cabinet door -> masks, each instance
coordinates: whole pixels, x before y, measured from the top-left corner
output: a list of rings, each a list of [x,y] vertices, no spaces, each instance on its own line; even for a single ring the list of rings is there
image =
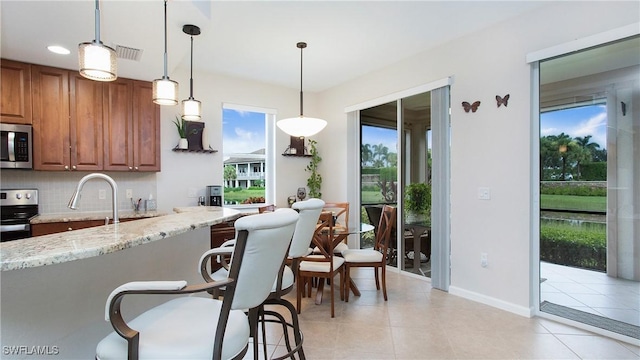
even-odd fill
[[[103,118],[102,104],[103,98],[103,83],[86,79],[76,72],[70,74],[70,147],[71,166],[72,170],[79,170],[94,171],[103,169]]]
[[[133,127],[134,167],[135,171],[160,171],[161,166],[160,161],[160,106],[152,102],[152,82],[134,81],[133,112]]]
[[[115,82],[104,83],[103,100],[103,110],[105,122],[103,127],[104,143],[104,170],[121,171],[129,171],[133,170],[133,160],[134,156],[132,114],[132,104],[133,84],[132,80],[124,79],[117,79]]]
[[[0,122],[6,123],[23,124],[32,124],[31,76],[31,65],[29,64],[2,59],[1,62],[0,88]]]
[[[33,126],[34,152],[33,161],[35,170],[68,170],[70,163],[69,118],[69,74],[66,70],[42,66],[32,65],[33,111]]]
[[[104,225],[104,220],[88,220],[84,221],[78,221],[60,222],[31,224],[32,232],[32,236],[40,236],[69,231],[76,230],[93,227]]]

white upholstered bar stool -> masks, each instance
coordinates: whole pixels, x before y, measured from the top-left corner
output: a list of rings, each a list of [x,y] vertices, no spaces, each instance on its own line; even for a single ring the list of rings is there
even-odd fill
[[[248,319],[243,310],[258,306],[268,297],[285,256],[299,216],[294,210],[285,209],[281,211],[243,217],[235,222],[237,237],[232,260],[233,265],[227,278],[209,283],[187,285],[185,281],[151,281],[127,283],[114,290],[107,301],[105,314],[115,330],[99,343],[96,350],[96,359],[102,360],[113,359],[240,359],[247,353],[250,330]],[[188,294],[208,291],[222,286],[226,287],[224,300],[207,297],[189,296],[178,297],[145,312],[132,320],[125,322],[120,311],[121,303],[124,297],[136,294]],[[213,249],[203,255],[208,257]]]
[[[294,305],[281,297],[292,291],[297,274],[298,266],[301,258],[310,254],[312,250],[310,246],[324,202],[319,199],[310,199],[292,204],[292,208],[299,212],[299,217],[288,252],[288,265],[283,264],[282,268],[274,283],[270,293],[264,303],[256,309],[259,312],[255,315],[269,315],[279,319],[276,321],[283,325],[284,337],[288,352],[280,358],[286,358],[297,352],[301,360],[305,358],[302,348],[303,336],[299,326],[298,315]],[[230,267],[224,267],[210,274],[205,271],[208,259],[204,257],[201,266],[201,273],[207,282],[226,278]],[[264,305],[280,305],[286,307],[291,315],[292,322],[288,324],[282,315],[274,311],[264,310]],[[233,250],[234,240],[226,241],[216,252],[211,252],[211,256],[222,255],[229,255]],[[263,345],[266,358],[265,322],[274,322],[262,316]],[[292,327],[294,331],[295,347],[291,347],[287,327]],[[257,339],[254,339],[254,358],[257,358]],[[253,328],[252,335],[257,333],[257,328]],[[279,209],[275,213],[283,210]]]

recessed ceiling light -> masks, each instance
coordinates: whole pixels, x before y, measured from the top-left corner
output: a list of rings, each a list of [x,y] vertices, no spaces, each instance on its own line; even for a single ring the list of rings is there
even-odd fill
[[[70,54],[70,50],[67,49],[61,46],[53,45],[49,46],[48,45],[47,49],[52,52],[57,54],[66,55]]]

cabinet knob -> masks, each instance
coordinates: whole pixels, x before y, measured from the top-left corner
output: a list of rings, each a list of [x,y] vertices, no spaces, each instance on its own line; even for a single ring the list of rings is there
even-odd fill
[[[129,167],[130,172],[132,170],[134,169],[131,167]]]
[[[74,165],[73,167],[72,165],[72,169],[75,170],[78,168]]]
[[[135,169],[137,171],[140,169],[136,166]]]
[[[73,230],[70,226],[67,230],[68,231],[72,231]]]
[[[65,165],[64,168],[65,170],[69,170],[69,166]]]

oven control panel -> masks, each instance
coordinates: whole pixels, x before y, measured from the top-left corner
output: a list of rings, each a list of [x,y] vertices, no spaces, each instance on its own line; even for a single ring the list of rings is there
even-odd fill
[[[9,190],[0,190],[0,206],[30,205],[38,205],[38,189],[11,189]]]

